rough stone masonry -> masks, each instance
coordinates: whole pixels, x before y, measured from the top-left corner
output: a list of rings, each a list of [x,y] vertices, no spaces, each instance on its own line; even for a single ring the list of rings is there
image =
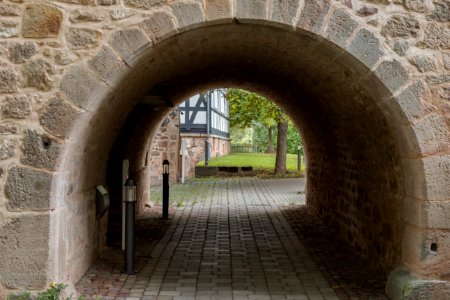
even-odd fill
[[[101,184],[117,189],[117,184],[109,179],[124,158],[130,159],[130,173],[139,183],[147,182],[146,156],[153,133],[172,108],[138,105],[144,95],[158,95],[174,105],[198,91],[210,87],[237,86],[262,93],[282,106],[299,127],[306,145],[308,160],[307,202],[375,265],[390,274],[386,291],[395,299],[448,299],[450,295],[449,273],[450,263],[450,2],[446,0],[301,0],[70,0],[50,1],[0,0],[0,254],[0,281],[3,294],[12,289],[41,289],[52,280],[76,283],[106,245],[106,232],[117,219],[107,215],[100,219],[95,218],[95,186]]]

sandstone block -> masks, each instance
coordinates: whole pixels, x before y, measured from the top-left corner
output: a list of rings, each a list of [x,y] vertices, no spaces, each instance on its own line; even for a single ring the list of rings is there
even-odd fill
[[[114,33],[109,41],[109,43],[114,50],[119,53],[124,60],[129,63],[133,61],[142,52],[147,49],[151,45],[150,41],[140,29],[134,28],[118,31]]]
[[[19,78],[17,74],[13,70],[7,69],[0,69],[0,93],[11,93],[17,91]]]
[[[427,17],[428,20],[434,20],[442,22],[449,22],[450,20],[450,1],[446,0],[434,0],[433,2],[434,6],[434,10]]]
[[[395,60],[391,61],[383,61],[374,72],[375,74],[381,81],[388,90],[392,93],[397,90],[406,83],[409,77],[407,72],[398,61]]]
[[[348,51],[368,67],[372,68],[375,63],[382,57],[383,53],[380,47],[380,41],[369,31],[365,29],[361,29],[356,35],[348,46],[346,47]]]
[[[128,6],[138,8],[149,9],[156,6],[161,5],[165,3],[165,0],[124,0],[124,4]]]
[[[76,10],[71,13],[70,17],[70,21],[74,23],[85,22],[100,22],[106,19],[106,13],[100,10],[95,11],[85,10]]]
[[[217,20],[223,19],[228,20],[232,18],[232,13],[231,2],[228,0],[210,0],[205,3],[206,7],[205,10],[206,18],[208,21]]]
[[[23,167],[13,167],[9,172],[5,188],[5,193],[8,199],[8,209],[12,211],[39,210],[46,210],[50,208],[51,175],[48,173],[43,171],[39,171]]]
[[[428,102],[427,103],[426,99],[429,94],[429,92],[425,83],[421,81],[416,81],[409,86],[400,94],[396,97],[396,101],[400,107],[400,111],[404,114],[406,118],[406,122],[411,122],[411,123],[436,110],[436,108]]]
[[[7,135],[16,134],[18,131],[18,127],[14,124],[0,124],[0,135]]]
[[[40,122],[43,127],[54,135],[65,138],[71,126],[76,118],[78,113],[76,109],[72,107],[61,99],[55,96],[50,102],[43,114],[40,118]]]
[[[26,6],[23,17],[22,26],[22,36],[30,38],[35,38],[58,37],[60,29],[63,18],[63,14],[61,10],[50,5],[37,3],[38,4],[30,4]]]
[[[25,42],[23,43],[12,43],[9,47],[9,60],[14,63],[22,63],[26,61],[28,59],[34,56],[37,52],[37,48],[35,43],[29,42]]]
[[[4,105],[2,105],[2,113],[3,117],[7,118],[11,118],[22,119],[31,114],[31,103],[26,95],[16,95],[14,96],[10,96],[6,97]]]
[[[301,2],[297,0],[288,0],[286,1],[272,1],[271,20],[273,20],[282,23],[288,24],[291,25],[296,15],[299,8],[299,6]]]
[[[200,23],[204,21],[204,17],[203,10],[199,2],[177,2],[170,5],[178,21],[178,28],[186,27],[190,25],[196,24]]]
[[[343,47],[345,46],[346,42],[350,37],[355,29],[357,28],[358,24],[346,11],[342,10],[336,10],[331,17],[326,31],[325,36],[329,38],[333,42]]]
[[[106,82],[113,84],[120,78],[121,74],[120,70],[126,67],[122,61],[121,61],[110,47],[105,46],[96,56],[88,61],[88,65],[94,72],[98,74],[100,78]]]
[[[414,12],[424,13],[428,11],[427,5],[425,0],[404,0],[403,3],[404,6],[409,10],[416,11]]]
[[[406,188],[407,194],[415,198],[433,201],[440,201],[443,199],[447,199],[450,192],[450,156],[432,156],[419,159],[412,159],[405,161],[405,174],[409,174],[411,175],[406,177]]]
[[[16,5],[8,4],[1,4],[0,2],[0,16],[20,16],[20,7]]]
[[[143,22],[143,27],[147,34],[153,42],[157,42],[176,32],[176,26],[174,21],[170,15],[165,12],[159,11],[150,15],[148,19]]]
[[[50,170],[54,169],[59,153],[60,147],[58,143],[53,139],[46,135],[40,134],[34,130],[27,130],[23,143],[23,152],[24,156],[21,160],[21,163],[32,166],[36,168],[42,168]]]
[[[102,36],[102,31],[85,28],[77,28],[71,27],[66,34],[66,38],[70,48],[75,50],[84,49],[94,48],[98,46]]]
[[[378,13],[378,8],[371,6],[364,6],[357,10],[357,14],[360,16],[364,17],[373,15],[377,13]]]
[[[17,143],[16,139],[12,138],[8,138],[0,137],[0,160],[4,160],[15,156],[18,143]]]
[[[323,21],[330,9],[330,4],[329,0],[313,0],[311,1],[305,1],[305,3],[297,26],[306,30],[318,33],[323,23]]]
[[[435,202],[424,202],[422,206],[423,216],[423,226],[433,229],[446,229],[450,228],[450,219],[447,217],[450,213],[450,202],[437,201]]]
[[[53,73],[53,69],[51,65],[45,61],[41,59],[31,61],[27,62],[22,68],[22,75],[25,81],[25,86],[30,87],[34,87],[40,90],[45,91],[49,91],[52,87],[52,82],[47,74]]]
[[[90,4],[94,1],[92,0],[56,0],[60,2],[61,2],[77,4],[86,5]]]
[[[97,106],[95,99],[92,98],[95,96],[100,96],[107,88],[100,80],[96,78],[92,75],[85,69],[79,66],[71,66],[68,70],[61,81],[60,89],[68,98],[71,102],[77,106],[87,110],[92,110]]]
[[[438,75],[430,75],[426,76],[426,82],[431,85],[436,85],[448,82],[450,82],[450,75],[442,74]]]
[[[57,49],[54,53],[54,60],[57,64],[65,66],[73,62],[74,60],[74,59],[70,53],[65,51],[62,51]]]
[[[423,155],[441,152],[448,150],[450,147],[450,138],[447,125],[444,118],[437,114],[432,114],[416,122],[413,127],[415,134],[419,143],[419,146],[421,150],[421,154]]]
[[[428,56],[424,55],[418,55],[413,57],[409,58],[409,61],[417,68],[419,72],[425,72],[436,71],[437,68],[434,59]]]
[[[33,215],[29,214],[17,216],[3,222],[0,228],[0,251],[2,254],[2,260],[0,260],[0,275],[2,282],[7,288],[14,289],[42,289],[47,283],[47,268],[49,248],[48,250],[49,229],[50,223],[48,214],[41,214]]]
[[[119,0],[97,0],[98,5],[107,6],[109,6],[117,4],[117,1]]]
[[[236,19],[265,20],[268,18],[267,4],[267,0],[243,0],[241,1],[236,1],[235,5],[236,5],[235,12],[236,10]]]
[[[110,14],[112,20],[119,20],[127,18],[132,16],[136,14],[134,11],[126,9],[114,9],[116,10],[112,10]]]
[[[450,53],[443,53],[442,55],[443,59],[444,67],[446,70],[450,70]]]
[[[408,15],[393,15],[382,28],[381,34],[384,36],[409,38],[412,37],[417,37],[418,33],[420,29],[420,25],[418,21],[414,16]]]
[[[0,38],[9,38],[18,36],[18,31],[17,29],[18,25],[16,22],[8,20],[0,20]]]
[[[430,23],[432,24],[428,24],[425,30],[424,38],[422,41],[418,42],[417,46],[422,48],[439,49],[450,49],[450,27],[447,25],[442,25],[436,24]]]

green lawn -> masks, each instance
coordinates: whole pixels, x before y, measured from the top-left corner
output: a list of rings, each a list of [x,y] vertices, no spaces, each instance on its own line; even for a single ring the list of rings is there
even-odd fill
[[[234,153],[232,154],[215,158],[209,161],[209,166],[252,166],[254,170],[274,171],[275,162],[275,154],[259,153]],[[297,171],[297,155],[289,154],[287,156],[287,169],[290,171]],[[200,166],[204,166],[204,160],[197,164]],[[304,171],[305,164],[302,161],[302,171]]]

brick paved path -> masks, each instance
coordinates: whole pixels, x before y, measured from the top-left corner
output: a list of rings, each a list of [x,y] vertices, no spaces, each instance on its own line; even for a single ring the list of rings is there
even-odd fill
[[[159,224],[165,226],[165,234],[151,247],[147,246],[148,255],[142,255],[143,249],[137,263],[138,267],[138,274],[130,277],[119,273],[121,261],[111,264],[109,268],[96,263],[78,285],[77,290],[90,298],[98,294],[106,299],[310,299],[385,299],[381,291],[361,293],[350,277],[351,285],[346,285],[348,278],[341,280],[329,271],[329,266],[320,259],[313,259],[305,247],[305,239],[288,223],[298,221],[285,212],[295,208],[304,207],[303,181],[299,179],[277,180],[264,180],[244,178],[233,179],[209,180],[194,182],[198,189],[193,195],[181,192],[178,196],[184,205],[175,210],[169,223]],[[341,292],[342,287],[347,288],[349,293]]]

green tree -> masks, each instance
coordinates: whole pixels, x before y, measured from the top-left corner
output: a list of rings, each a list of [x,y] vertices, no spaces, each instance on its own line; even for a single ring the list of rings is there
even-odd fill
[[[226,99],[228,100],[230,109],[230,123],[231,127],[249,128],[253,126],[256,121],[267,129],[267,152],[273,152],[273,136],[274,128],[277,127],[277,150],[276,157],[275,174],[284,173],[286,169],[286,156],[288,125],[288,118],[278,106],[264,97],[255,93],[250,92],[239,89],[229,89],[226,95]]]

